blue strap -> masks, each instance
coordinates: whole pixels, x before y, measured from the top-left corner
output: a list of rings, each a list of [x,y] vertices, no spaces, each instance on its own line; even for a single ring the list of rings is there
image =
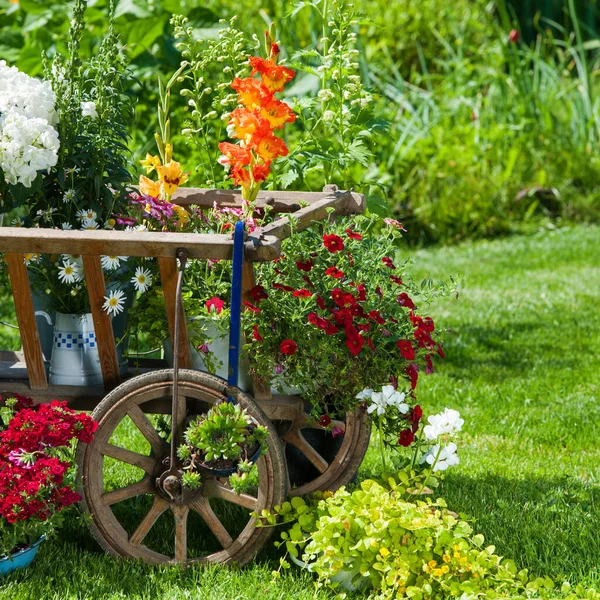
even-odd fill
[[[240,343],[241,315],[242,303],[242,268],[244,257],[244,250],[245,226],[243,221],[235,223],[234,238],[232,272],[232,282],[230,310],[229,364],[228,367],[228,385],[232,387],[238,387]],[[232,402],[235,400],[230,396],[228,400]]]

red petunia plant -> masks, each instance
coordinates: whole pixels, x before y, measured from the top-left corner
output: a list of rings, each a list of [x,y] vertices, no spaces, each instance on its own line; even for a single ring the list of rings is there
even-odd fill
[[[243,201],[248,214],[252,214],[253,206],[261,186],[270,173],[272,163],[277,157],[288,155],[288,148],[283,140],[274,133],[297,118],[289,104],[275,97],[295,75],[294,71],[278,63],[280,51],[278,46],[273,40],[270,33],[266,31],[267,59],[256,56],[249,57],[251,72],[249,77],[234,79],[231,86],[238,94],[239,107],[231,112],[227,130],[231,138],[238,139],[237,143],[223,142],[218,145],[222,154],[218,162],[229,169],[230,175],[236,185],[241,187]]]
[[[82,499],[70,486],[73,477],[72,462],[72,451],[74,442],[90,443],[98,424],[85,414],[76,412],[68,408],[65,402],[53,401],[47,404],[34,405],[31,399],[17,395],[6,400],[0,410],[0,555],[5,555],[36,540],[52,531],[59,524],[62,510]]]
[[[314,417],[333,416],[363,406],[374,418],[382,415],[371,407],[371,397],[379,398],[381,389],[403,395],[402,409],[387,411],[385,433],[388,442],[403,446],[412,444],[420,416],[416,404],[416,389],[420,376],[434,370],[434,358],[444,356],[433,319],[421,313],[422,306],[433,297],[448,292],[450,287],[442,283],[438,287],[416,285],[408,272],[408,262],[400,257],[397,243],[401,234],[398,228],[381,222],[377,217],[356,216],[351,219],[335,223],[320,223],[283,241],[281,256],[275,264],[257,265],[257,286],[250,292],[256,304],[244,316],[251,367],[257,376],[266,380],[276,375],[288,385],[302,390],[303,398],[311,403]]]

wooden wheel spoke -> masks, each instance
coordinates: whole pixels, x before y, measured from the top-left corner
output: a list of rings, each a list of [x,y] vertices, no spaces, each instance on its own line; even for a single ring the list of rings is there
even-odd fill
[[[315,467],[320,473],[324,473],[329,468],[329,464],[305,438],[299,430],[290,430],[283,438],[286,442],[290,443],[298,449]]]
[[[212,509],[207,498],[201,496],[197,498],[190,504],[190,508],[199,514],[203,519],[224,549],[228,548],[233,543],[233,539],[225,527]]]
[[[165,440],[162,439],[150,421],[138,405],[134,405],[126,412],[142,434],[150,444],[154,452],[157,456],[161,456],[169,451],[169,447]]]
[[[152,494],[156,491],[150,476],[145,476],[141,481],[112,491],[103,493],[101,496],[102,503],[109,506],[122,501],[139,495]]]
[[[152,475],[156,467],[156,461],[151,457],[143,455],[109,443],[107,442],[100,452],[104,455],[125,463],[138,467],[150,475]]]
[[[250,494],[243,493],[238,495],[231,489],[215,479],[210,479],[205,482],[203,489],[204,496],[208,498],[210,497],[219,498],[237,505],[242,506],[251,510],[256,510],[257,508],[258,499]]]
[[[174,516],[175,524],[175,560],[179,563],[185,564],[187,560],[187,523],[189,511],[188,506],[178,505],[172,505],[171,508]]]
[[[169,502],[165,499],[158,495],[156,495],[149,511],[129,539],[129,542],[133,545],[140,545],[158,519],[165,511],[169,506]]]
[[[178,398],[177,401],[178,405],[177,410],[178,419],[177,428],[178,437],[177,442],[179,445],[183,440],[184,426],[187,416],[187,400],[184,395],[178,394]]]

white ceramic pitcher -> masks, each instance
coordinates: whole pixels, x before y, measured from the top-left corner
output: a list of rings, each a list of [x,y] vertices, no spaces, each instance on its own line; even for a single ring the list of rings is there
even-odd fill
[[[49,383],[55,385],[70,385],[93,386],[102,385],[103,381],[96,337],[91,313],[81,315],[65,314],[57,312],[54,326],[53,343],[49,373]],[[42,315],[52,326],[52,320],[49,314],[44,311],[36,311],[36,315]]]

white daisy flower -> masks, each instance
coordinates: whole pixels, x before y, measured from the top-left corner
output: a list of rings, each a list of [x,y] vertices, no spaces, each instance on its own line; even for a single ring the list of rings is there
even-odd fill
[[[11,225],[14,227],[21,227],[23,224],[23,220],[20,218],[16,218],[11,221]]]
[[[40,261],[40,255],[37,253],[27,253],[25,254],[24,255],[24,262],[27,266],[28,265],[32,263],[36,263]]]
[[[150,271],[142,267],[138,267],[136,270],[135,275],[131,280],[131,283],[133,283],[136,290],[143,293],[152,285],[152,275]]]
[[[58,276],[59,280],[63,283],[67,283],[72,284],[77,280],[76,273],[76,265],[67,261],[65,261],[58,271]]]
[[[95,220],[87,219],[82,223],[82,229],[89,230],[95,230],[99,228],[98,224]]]
[[[87,220],[97,221],[97,213],[92,209],[80,209],[76,214],[77,218],[82,222],[84,222]]]
[[[122,256],[101,256],[101,262],[102,268],[106,270],[115,270],[119,268],[122,261],[126,261],[128,257]]]
[[[63,198],[62,199],[63,203],[68,203],[72,201],[74,199],[75,195],[75,190],[73,189],[69,189],[63,194]]]
[[[66,222],[63,222],[61,225],[62,230],[72,230],[73,228],[71,224]]]
[[[121,290],[110,290],[109,295],[104,297],[105,301],[103,305],[103,309],[110,315],[116,315],[124,310],[124,301],[125,293]]]

